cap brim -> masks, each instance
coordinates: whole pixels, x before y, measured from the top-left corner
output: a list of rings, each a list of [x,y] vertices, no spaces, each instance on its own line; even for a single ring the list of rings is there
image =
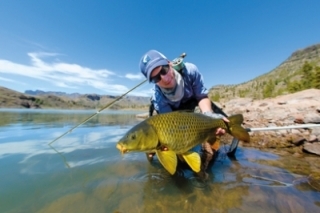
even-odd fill
[[[153,63],[150,63],[150,66],[147,67],[147,78],[150,83],[150,77],[151,73],[156,67],[161,66],[168,65],[169,63],[167,59],[162,58],[161,60],[158,60]]]

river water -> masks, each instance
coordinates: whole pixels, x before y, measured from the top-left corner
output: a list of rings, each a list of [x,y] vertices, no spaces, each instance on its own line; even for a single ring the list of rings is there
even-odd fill
[[[53,143],[49,147],[49,143],[94,113],[94,111],[30,110],[23,110],[1,109],[0,114],[0,212],[65,212],[69,213],[76,212],[119,212],[123,213],[150,212],[256,212],[320,212],[320,195],[319,188],[310,182],[310,177],[304,170],[309,169],[310,165],[305,163],[303,158],[298,159],[293,156],[281,156],[273,153],[239,147],[236,153],[236,159],[231,159],[226,156],[228,145],[222,146],[217,159],[209,169],[209,178],[205,181],[201,180],[194,176],[184,177],[169,176],[167,172],[156,159],[151,164],[147,161],[144,153],[134,153],[121,156],[115,146],[117,141],[134,125],[140,122],[135,116],[139,112],[106,110]]]

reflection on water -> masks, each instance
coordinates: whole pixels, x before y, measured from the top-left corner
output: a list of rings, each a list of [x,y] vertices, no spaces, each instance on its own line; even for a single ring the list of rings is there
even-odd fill
[[[226,149],[222,148],[217,159],[210,168],[208,181],[203,181],[192,176],[185,178],[170,176],[156,159],[151,164],[147,161],[144,153],[134,153],[121,156],[115,147],[117,140],[133,125],[139,122],[135,117],[135,113],[118,111],[101,114],[87,124],[81,126],[69,134],[49,146],[49,142],[89,116],[93,112],[53,111],[46,112],[11,110],[13,111],[0,111],[1,118],[0,135],[0,166],[1,170],[0,193],[0,212],[153,212],[291,212],[320,212],[320,192],[309,183],[315,186],[319,183],[312,180],[312,176],[308,175],[313,166],[306,163],[303,158],[284,157],[274,154],[251,149],[238,148],[236,155],[236,160],[230,160],[225,154]],[[304,171],[299,170],[302,166]]]
[[[52,127],[59,127],[69,125],[75,125],[79,123],[97,112],[92,110],[38,110],[40,109],[32,110],[22,110],[4,109],[0,109],[0,126],[15,125],[27,125],[31,128],[37,128],[39,124],[40,126],[46,125]],[[106,110],[101,112],[84,124],[86,126],[109,125],[130,125],[134,120],[135,114],[131,111],[110,110]]]

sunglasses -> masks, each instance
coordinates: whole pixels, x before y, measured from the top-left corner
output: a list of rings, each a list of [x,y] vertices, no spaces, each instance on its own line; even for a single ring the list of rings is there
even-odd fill
[[[161,79],[161,75],[163,76],[167,74],[170,69],[169,65],[165,65],[164,67],[163,65],[159,73],[156,75],[152,77],[150,77],[150,82],[154,83],[158,83]]]

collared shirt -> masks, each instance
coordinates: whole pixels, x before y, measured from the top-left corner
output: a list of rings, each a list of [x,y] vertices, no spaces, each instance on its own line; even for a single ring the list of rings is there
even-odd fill
[[[201,99],[209,97],[208,96],[208,91],[204,85],[203,78],[197,67],[194,64],[190,63],[185,63],[185,67],[183,69],[182,74],[183,72],[182,77],[184,81],[184,94],[183,98],[179,101],[174,102],[168,99],[162,92],[159,86],[155,84],[154,91],[155,89],[155,91],[152,98],[152,102],[156,111],[160,113],[170,112],[178,108],[186,102],[190,100],[191,99],[195,99],[198,103]]]

